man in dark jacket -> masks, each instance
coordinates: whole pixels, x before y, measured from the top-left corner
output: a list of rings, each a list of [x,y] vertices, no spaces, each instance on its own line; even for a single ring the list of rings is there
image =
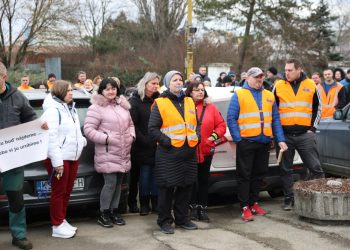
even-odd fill
[[[321,101],[315,83],[302,72],[302,63],[296,59],[290,59],[286,61],[285,70],[285,78],[276,82],[274,90],[274,93],[280,116],[282,127],[285,135],[288,148],[283,154],[281,165],[281,177],[285,199],[283,207],[284,210],[291,210],[294,205],[293,183],[292,168],[295,150],[297,150],[306,167],[310,170],[310,179],[324,178],[324,174],[320,162],[315,141],[315,132],[321,118]]]
[[[32,243],[26,239],[26,218],[23,197],[24,167],[18,167],[0,174],[0,178],[2,178],[3,188],[7,196],[9,204],[9,225],[12,235],[12,244],[22,249],[32,249]],[[8,83],[6,82],[7,76],[7,71],[5,66],[0,61],[0,129],[2,129],[14,126],[31,121],[36,119],[36,115],[29,102],[22,93]]]

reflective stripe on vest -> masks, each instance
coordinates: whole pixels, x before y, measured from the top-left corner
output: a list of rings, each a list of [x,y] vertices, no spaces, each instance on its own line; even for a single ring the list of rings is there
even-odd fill
[[[241,89],[236,91],[238,99],[240,110],[238,121],[237,120],[240,130],[240,135],[243,137],[251,137],[260,135],[262,133],[266,136],[272,136],[272,130],[271,126],[272,120],[272,112],[273,104],[275,100],[273,94],[266,90],[262,90],[262,110],[260,111],[256,102],[250,90],[246,89]],[[262,113],[263,118],[260,117]]]
[[[335,107],[338,103],[338,94],[343,85],[339,83],[329,89],[328,94],[326,94],[324,88],[320,83],[317,87],[319,91],[321,97],[322,105],[322,114],[321,118],[323,119],[328,118],[332,118],[335,111],[336,110]]]
[[[188,145],[191,147],[195,147],[198,143],[198,137],[196,133],[197,120],[196,117],[195,105],[191,97],[184,97],[184,112],[185,120],[181,115],[177,109],[169,99],[161,97],[156,99],[155,102],[156,102],[163,122],[160,131],[168,136],[171,140],[171,144],[175,147],[179,147],[183,146],[187,138]]]
[[[279,110],[281,122],[282,126],[297,125],[307,126],[311,126],[312,115],[312,111],[313,99],[316,89],[315,83],[309,79],[304,79],[300,84],[297,94],[295,94],[292,87],[290,83],[284,80],[280,80],[276,82],[275,88],[275,92],[279,100]]]

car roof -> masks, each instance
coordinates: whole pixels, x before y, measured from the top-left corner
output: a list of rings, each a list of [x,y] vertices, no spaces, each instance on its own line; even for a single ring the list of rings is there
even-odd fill
[[[50,92],[45,89],[35,89],[31,90],[26,90],[21,92],[26,96],[29,101],[36,100],[43,100]],[[73,99],[90,99],[91,95],[89,95],[84,92],[80,90],[73,90]]]
[[[240,87],[231,86],[227,87],[205,87],[206,90],[209,97],[211,97],[214,102],[230,100],[235,90],[242,88]]]

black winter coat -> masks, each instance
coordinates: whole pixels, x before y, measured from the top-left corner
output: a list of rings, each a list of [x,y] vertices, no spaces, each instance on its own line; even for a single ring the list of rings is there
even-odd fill
[[[187,141],[181,148],[172,147],[170,138],[161,132],[160,129],[163,122],[156,102],[153,106],[150,117],[148,128],[149,134],[158,144],[156,155],[155,174],[156,180],[159,186],[167,187],[186,186],[191,185],[195,182],[197,175],[196,148],[189,147]],[[182,116],[184,118],[184,96],[179,98],[175,95],[168,91],[165,91],[160,98],[169,98]],[[168,116],[172,116],[171,112]],[[198,136],[198,129],[197,134]]]
[[[135,128],[136,136],[136,140],[133,144],[131,151],[131,156],[133,164],[137,164],[138,166],[145,165],[154,166],[155,162],[156,142],[149,137],[148,132],[148,125],[149,119],[151,112],[151,106],[153,103],[155,98],[159,97],[159,93],[156,93],[150,98],[146,96],[144,97],[143,102],[136,91],[129,100],[131,107],[130,112]]]
[[[23,93],[12,86],[8,83],[6,83],[6,94],[3,94],[0,100],[0,129],[2,129],[14,126],[31,121],[36,119],[37,117],[35,112],[31,106],[28,100]]]

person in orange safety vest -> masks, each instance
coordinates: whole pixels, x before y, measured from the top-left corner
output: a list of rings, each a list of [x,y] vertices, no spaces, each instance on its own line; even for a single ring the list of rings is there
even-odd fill
[[[334,113],[336,109],[340,109],[344,107],[346,104],[346,100],[345,89],[344,89],[342,84],[333,80],[333,72],[331,69],[327,69],[323,71],[324,82],[318,85],[317,87],[321,97],[322,105],[322,119],[328,119],[333,118],[333,113]]]
[[[295,150],[297,150],[304,164],[308,169],[310,173],[310,179],[324,178],[324,174],[320,162],[315,139],[315,133],[321,117],[321,103],[319,93],[313,80],[309,79],[302,70],[302,65],[300,61],[296,59],[288,59],[285,65],[285,75],[283,79],[277,81],[273,91],[275,96],[288,149],[284,151],[282,159],[280,163],[281,169],[281,177],[284,195],[284,200],[283,209],[287,211],[292,210],[294,206],[293,179],[293,170],[292,168]]]
[[[197,175],[196,147],[199,142],[199,131],[197,125],[197,121],[195,105],[191,97],[185,97],[183,90],[183,75],[179,72],[174,70],[168,72],[164,77],[163,82],[167,89],[154,102],[149,120],[148,127],[149,136],[158,143],[155,160],[155,176],[158,187],[158,216],[157,223],[160,227],[161,232],[168,234],[174,234],[173,221],[178,226],[184,229],[189,230],[197,229],[197,225],[191,222],[188,211],[193,184],[195,183]],[[174,212],[174,219],[171,212],[172,207]]]
[[[258,215],[265,215],[266,211],[259,205],[259,194],[262,181],[268,170],[270,146],[273,134],[282,150],[287,149],[274,96],[271,92],[263,88],[264,73],[259,67],[253,67],[247,71],[247,77],[246,81],[241,89],[237,90],[231,99],[227,114],[227,120],[229,129],[233,140],[236,144],[236,163],[238,182],[238,198],[240,202],[242,213],[241,217],[245,221],[253,221],[253,214]]]

